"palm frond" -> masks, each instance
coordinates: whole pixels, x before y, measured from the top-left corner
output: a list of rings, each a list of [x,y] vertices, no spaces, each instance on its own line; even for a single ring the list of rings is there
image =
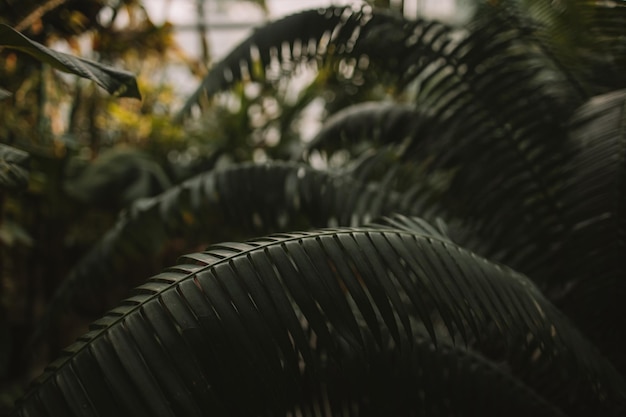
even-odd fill
[[[544,52],[552,57],[555,65],[563,71],[585,96],[599,95],[617,89],[626,87],[623,77],[618,76],[626,70],[626,61],[622,58],[626,45],[624,38],[626,31],[626,6],[623,1],[590,2],[585,0],[578,0],[559,5],[540,1],[532,1],[525,4],[517,2],[502,2],[495,7],[497,12],[505,15],[512,24],[525,30],[526,36],[538,45]],[[480,19],[489,20],[495,5],[483,7],[475,16]]]
[[[585,50],[588,66],[587,78],[589,84],[594,87],[593,92],[597,94],[606,93],[613,90],[626,88],[626,82],[621,75],[626,71],[626,4],[622,0],[602,2],[598,8],[591,10],[591,23],[589,31],[593,44]]]
[[[175,122],[181,122],[203,96],[211,97],[216,93],[229,87],[244,77],[251,79],[262,77],[272,77],[271,72],[266,70],[273,66],[274,72],[279,71],[274,77],[280,76],[281,66],[287,62],[302,61],[310,59],[321,59],[323,55],[328,52],[329,45],[339,39],[345,41],[351,38],[362,24],[363,11],[354,11],[351,7],[331,7],[324,9],[308,10],[286,17],[255,30],[253,34],[238,46],[225,58],[213,67],[208,75],[204,78],[196,91],[191,95],[175,118]]]
[[[171,182],[162,167],[149,155],[136,149],[129,148],[125,149],[105,150],[92,163],[82,166],[78,163],[69,170],[69,176],[65,181],[64,188],[68,195],[80,201],[93,205],[115,207],[126,207],[137,199],[156,195],[171,187]]]
[[[206,415],[210,413],[240,415],[273,415],[299,411],[316,415],[346,415],[377,415],[392,411],[424,410],[427,414],[445,409],[456,415],[535,415],[621,415],[626,385],[619,375],[543,296],[526,277],[483,259],[428,231],[420,221],[408,220],[400,231],[392,226],[327,230],[271,236],[244,243],[224,243],[182,258],[180,264],[157,275],[136,290],[134,295],[106,314],[57,361],[52,364],[20,404],[14,416],[77,415],[105,409],[117,415]]]
[[[306,152],[317,149],[322,149],[327,152],[339,149],[349,149],[358,144],[361,148],[375,144],[377,148],[388,143],[400,144],[409,138],[415,138],[421,120],[420,115],[412,105],[392,102],[365,102],[346,107],[328,118],[312,140],[306,146]]]
[[[474,221],[496,246],[509,245],[511,255],[503,258],[515,266],[529,265],[528,258],[511,259],[521,253],[520,249],[536,246],[549,241],[564,228],[559,198],[551,187],[561,178],[560,166],[569,153],[563,127],[573,103],[581,102],[575,90],[561,74],[546,65],[551,59],[535,51],[532,44],[524,42],[517,28],[508,26],[507,21],[492,19],[489,23],[475,27],[460,41],[455,41],[451,34],[437,35],[441,40],[434,53],[443,58],[414,69],[420,88],[417,98],[417,108],[430,111],[437,129],[429,129],[432,139],[428,142],[419,137],[417,149],[410,155],[422,154],[434,158],[431,169],[459,167],[448,193],[448,205],[458,210],[457,215]],[[520,211],[525,213],[528,220],[520,223]],[[407,62],[417,61],[417,53],[412,57],[406,57]]]
[[[401,84],[416,85],[415,113],[422,121],[422,129],[405,142],[404,158],[408,161],[419,161],[426,173],[451,172],[456,173],[444,198],[445,204],[455,216],[466,219],[482,231],[501,253],[500,259],[533,274],[545,274],[546,254],[552,253],[546,243],[556,240],[566,228],[560,196],[554,186],[563,180],[562,166],[572,153],[565,128],[569,116],[584,99],[576,85],[531,38],[524,36],[524,29],[511,24],[504,15],[487,23],[478,22],[467,30],[460,30],[435,22],[420,20],[413,22],[384,20],[359,39],[351,53],[367,55],[372,63],[397,74]],[[350,119],[335,118],[319,135],[335,135],[341,124],[355,124],[359,108],[346,111]],[[384,141],[403,140],[387,134],[398,130],[405,135],[400,124],[382,125]],[[369,109],[362,112],[362,120],[373,114]],[[502,209],[504,200],[508,207]]]
[[[328,52],[354,58],[366,57],[372,66],[395,76],[399,84],[416,86],[416,107],[435,127],[418,140],[408,141],[407,156],[429,160],[429,171],[457,172],[448,193],[447,206],[452,208],[455,216],[468,218],[489,237],[495,248],[505,248],[501,259],[532,274],[543,274],[548,249],[544,243],[552,241],[565,229],[560,199],[552,185],[562,180],[561,166],[570,154],[564,127],[571,113],[584,99],[568,74],[561,72],[551,56],[542,51],[533,38],[524,35],[525,28],[512,25],[505,15],[486,23],[478,22],[469,29],[459,29],[429,20],[407,21],[400,16],[343,9],[342,17],[357,26],[345,25],[335,31],[337,36],[329,40]],[[509,203],[508,210],[500,210],[503,199]],[[215,76],[223,78],[219,69]],[[529,253],[522,248],[534,248]],[[480,182],[481,188],[472,187]]]
[[[128,71],[112,68],[90,60],[58,52],[48,48],[41,44],[29,39],[6,24],[0,23],[0,45],[27,53],[40,61],[45,62],[59,70],[80,76],[95,82],[111,94],[115,96],[141,99],[135,76]]]
[[[33,340],[38,340],[49,327],[56,315],[77,293],[95,291],[111,279],[119,275],[137,259],[155,257],[167,242],[176,237],[199,243],[214,242],[237,236],[244,238],[253,234],[281,231],[291,228],[361,225],[378,216],[398,212],[415,215],[420,212],[420,194],[403,196],[393,190],[312,169],[306,164],[276,162],[268,165],[243,164],[201,174],[155,197],[140,199],[121,215],[117,222],[71,270],[54,294],[47,310],[37,327]]]
[[[534,270],[534,262],[542,268],[552,252],[547,250],[550,242],[554,241],[565,228],[563,215],[559,212],[562,202],[551,184],[561,182],[564,174],[561,166],[569,154],[567,145],[543,143],[536,149],[519,148],[515,140],[500,130],[492,122],[476,131],[449,123],[440,123],[405,105],[385,104],[381,105],[365,104],[352,106],[332,117],[312,142],[311,147],[327,152],[339,149],[352,151],[356,158],[342,167],[343,174],[360,181],[377,182],[409,196],[414,192],[428,197],[421,205],[422,214],[431,219],[438,216],[448,220],[463,218],[465,226],[482,234],[481,242],[490,244],[470,247],[482,254]],[[508,210],[501,210],[503,202],[507,202]],[[524,247],[531,247],[531,252],[519,251]],[[526,159],[528,153],[533,153],[531,161]],[[549,140],[545,135],[535,140]],[[551,152],[560,149],[556,156]]]
[[[626,371],[626,362],[620,348],[621,342],[626,336],[626,313],[624,309],[623,296],[626,292],[626,240],[626,145],[626,92],[622,90],[593,98],[579,110],[572,119],[571,136],[579,149],[569,168],[571,174],[564,188],[564,205],[571,230],[564,240],[563,248],[556,258],[555,270],[551,284],[562,308],[617,365],[622,371]]]

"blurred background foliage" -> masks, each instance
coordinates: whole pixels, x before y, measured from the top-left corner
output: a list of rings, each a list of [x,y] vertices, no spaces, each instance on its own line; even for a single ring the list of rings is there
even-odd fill
[[[235,162],[288,158],[302,148],[301,137],[310,138],[312,127],[326,112],[331,113],[352,104],[395,94],[390,84],[364,81],[340,63],[321,63],[316,73],[293,67],[280,70],[295,72],[289,77],[244,79],[236,88],[203,101],[202,118],[192,118],[182,123],[172,123],[172,117],[184,100],[170,72],[174,68],[200,81],[211,64],[211,54],[206,42],[206,28],[198,24],[197,33],[203,47],[200,58],[189,57],[174,39],[174,26],[168,21],[156,25],[141,0],[5,0],[0,3],[0,21],[51,48],[136,73],[143,101],[112,97],[90,82],[52,70],[49,66],[13,49],[0,50],[0,87],[13,95],[0,101],[0,142],[30,154],[28,187],[24,190],[0,190],[0,412],[6,412],[24,391],[25,386],[64,347],[85,331],[88,324],[125,295],[128,289],[139,284],[136,277],[146,277],[175,262],[178,255],[203,247],[221,237],[170,241],[152,262],[143,262],[102,291],[90,292],[69,304],[44,338],[33,344],[28,342],[52,295],[75,262],[113,225],[120,211],[139,198],[153,196],[199,172]],[[248,1],[267,14],[265,0]],[[377,6],[395,7],[387,0]],[[204,12],[201,0],[197,12]]]

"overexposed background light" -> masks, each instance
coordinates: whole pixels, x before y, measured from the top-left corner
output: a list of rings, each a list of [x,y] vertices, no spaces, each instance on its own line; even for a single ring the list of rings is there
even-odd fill
[[[354,0],[266,0],[267,11],[263,11],[258,5],[252,2],[233,0],[204,0],[203,6],[205,15],[204,23],[211,57],[214,62],[222,58],[238,44],[249,36],[254,28],[261,26],[270,21],[304,10],[331,6],[352,5],[362,5],[364,1]],[[191,57],[196,58],[201,55],[201,44],[196,31],[198,23],[198,0],[151,0],[143,3],[154,23],[158,25],[166,21],[174,25],[176,32],[176,40],[181,48]],[[409,17],[423,16],[436,19],[449,20],[453,18],[459,0],[404,0],[404,13]]]
[[[202,62],[209,67],[220,61],[241,42],[251,35],[254,29],[281,18],[304,10],[334,6],[350,5],[358,7],[366,3],[362,0],[265,0],[267,9],[263,10],[259,5],[251,1],[239,0],[150,0],[142,3],[154,24],[160,25],[166,22],[172,24],[174,31],[174,39],[178,47],[189,59]],[[391,4],[397,7],[402,4],[404,14],[410,19],[419,16],[453,22],[458,16],[459,6],[468,0],[392,0]],[[189,96],[197,87],[199,80],[192,74],[184,63],[170,63],[163,71],[163,76],[170,80],[176,80],[177,94],[181,97]],[[207,47],[208,57],[207,62],[203,59],[203,41]]]

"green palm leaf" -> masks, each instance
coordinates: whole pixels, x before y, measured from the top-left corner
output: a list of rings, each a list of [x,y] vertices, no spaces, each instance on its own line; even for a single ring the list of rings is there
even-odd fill
[[[318,148],[330,153],[336,150],[352,150],[353,146],[357,150],[373,146],[379,148],[383,145],[390,143],[400,144],[409,138],[416,140],[418,130],[423,122],[423,116],[415,110],[414,106],[392,102],[366,102],[353,105],[339,111],[328,118],[312,140],[306,146],[307,153]]]
[[[276,162],[268,165],[241,164],[222,170],[208,172],[195,177],[155,197],[140,199],[121,215],[117,222],[73,268],[56,291],[35,333],[34,340],[38,340],[49,327],[56,314],[78,293],[96,291],[138,259],[156,256],[167,242],[176,237],[198,242],[214,242],[234,236],[246,237],[254,233],[274,232],[292,228],[322,227],[330,225],[360,225],[380,215],[398,212],[416,215],[420,210],[420,193],[402,196],[392,190],[314,170],[305,164]]]
[[[391,411],[425,410],[426,414],[445,409],[456,415],[500,415],[506,409],[508,415],[588,415],[594,413],[617,416],[624,409],[625,382],[545,299],[526,277],[480,258],[437,235],[424,234],[427,228],[417,220],[401,220],[403,229],[384,226],[284,234],[241,243],[224,243],[182,258],[180,264],[152,278],[125,301],[91,326],[91,330],[65,352],[64,356],[51,365],[19,406],[15,415],[69,415],[105,409],[117,415],[205,415],[209,414],[270,415],[325,409],[324,415],[335,415],[348,406],[351,415],[374,415]]]
[[[553,278],[549,283],[559,304],[589,336],[616,364],[622,371],[626,370],[626,363],[620,348],[621,342],[626,336],[626,323],[622,295],[626,289],[626,263],[624,257],[626,243],[623,238],[626,233],[626,157],[624,151],[626,144],[625,117],[626,93],[622,90],[594,98],[578,110],[571,122],[571,136],[579,151],[569,166],[571,174],[564,186],[564,207],[571,229],[563,241],[563,245],[555,260]]]
[[[331,9],[326,13],[338,21],[353,22],[336,28],[334,37],[328,37],[327,55],[358,58],[365,55],[374,67],[394,76],[400,86],[417,85],[416,108],[434,126],[418,139],[409,142],[407,157],[430,161],[426,172],[457,172],[448,191],[446,204],[456,216],[468,219],[503,253],[500,259],[535,275],[543,275],[548,242],[555,240],[565,229],[560,197],[552,185],[563,180],[561,167],[571,151],[563,128],[574,109],[584,101],[576,82],[562,71],[552,55],[547,54],[535,38],[526,36],[526,28],[515,24],[506,13],[495,13],[488,23],[477,20],[469,29],[459,29],[428,20],[408,21],[399,16],[377,12]],[[305,14],[286,18],[279,23],[282,29],[278,38],[265,37],[261,54],[302,39],[295,27]],[[234,74],[239,74],[240,62],[251,68],[249,49],[261,36],[253,36],[222,63]],[[221,89],[239,78],[224,78],[224,68],[218,66],[206,79],[219,78]],[[502,211],[502,200],[507,201],[508,207]],[[320,25],[320,36],[328,27]],[[528,254],[523,248],[537,248]],[[269,61],[262,59],[265,69]]]
[[[246,77],[275,77],[293,61],[367,57],[372,71],[389,76],[414,99],[414,106],[362,105],[330,119],[310,148],[331,150],[348,145],[353,159],[337,175],[315,171],[302,164],[244,165],[201,175],[158,197],[138,201],[71,274],[57,294],[53,310],[81,286],[118,277],[123,264],[133,264],[135,256],[155,253],[169,236],[193,236],[214,241],[229,237],[210,234],[225,223],[235,235],[317,226],[360,225],[373,217],[397,212],[445,218],[434,227],[420,219],[396,216],[366,227],[274,235],[245,243],[225,243],[181,259],[181,264],[154,277],[117,308],[108,313],[44,375],[16,411],[17,415],[127,414],[138,415],[401,415],[410,412],[428,415],[623,415],[626,411],[623,355],[619,350],[623,336],[624,217],[623,92],[597,98],[577,110],[591,94],[622,82],[595,82],[584,65],[616,74],[624,62],[590,53],[586,43],[572,53],[560,48],[546,33],[563,31],[551,5],[541,5],[528,21],[520,18],[517,7],[492,7],[488,13],[464,30],[426,20],[411,21],[376,11],[335,8],[292,16],[260,30],[214,69],[182,111],[181,119],[203,94],[213,94]],[[581,5],[581,22],[601,39],[590,43],[614,52],[622,49],[621,9],[610,17],[603,2]],[[547,293],[545,297],[527,277],[476,255],[475,251],[525,272]],[[555,301],[599,348],[600,354],[546,298]],[[450,176],[435,188],[410,182],[440,174]],[[457,218],[464,218],[466,226],[457,228]]]
[[[113,95],[123,97],[141,98],[134,75],[126,71],[111,68],[93,61],[55,51],[29,39],[6,24],[0,24],[0,45],[19,50],[49,64],[59,70],[80,76],[95,82]]]
[[[204,95],[210,97],[216,93],[228,88],[245,77],[256,79],[263,77],[273,77],[265,71],[271,64],[289,60],[298,61],[321,57],[327,51],[330,44],[338,38],[343,39],[350,36],[360,26],[361,12],[353,12],[350,7],[332,7],[328,8],[304,11],[287,17],[255,30],[253,34],[232,51],[228,56],[214,66],[198,88],[187,101],[174,120],[181,121]],[[277,73],[274,77],[281,76]]]
[[[626,45],[623,36],[626,19],[626,7],[623,1],[590,2],[582,0],[568,2],[566,6],[539,1],[521,2],[502,2],[496,6],[496,11],[506,16],[507,20],[524,31],[527,37],[537,43],[544,52],[552,57],[555,63],[579,89],[586,96],[597,95],[625,87],[623,78],[619,76],[626,68],[626,62],[622,57]],[[494,7],[484,6],[476,15],[477,19],[490,20]]]
[[[393,75],[401,86],[417,85],[416,110],[428,120],[429,129],[408,141],[407,160],[428,160],[427,172],[457,172],[447,195],[446,205],[452,209],[455,216],[466,218],[482,230],[496,248],[506,249],[501,259],[534,274],[545,274],[543,261],[537,261],[548,249],[544,244],[558,238],[565,228],[560,198],[552,185],[563,180],[563,174],[560,168],[571,153],[564,128],[570,115],[584,100],[575,81],[562,71],[552,55],[545,53],[536,39],[525,35],[525,28],[511,24],[509,16],[496,14],[488,23],[478,21],[466,31],[428,20],[408,21],[399,16],[344,9],[340,14],[361,22],[357,33],[351,25],[337,30],[327,49],[342,56],[367,57],[372,66]],[[293,35],[281,31],[280,42],[274,44],[267,38],[266,50],[301,38],[294,29]],[[238,69],[232,65],[248,55],[234,52],[230,72]],[[399,137],[385,134],[385,140],[400,141]],[[223,81],[222,67],[214,75]],[[385,133],[393,131],[395,123],[384,128]],[[529,254],[521,249],[530,247],[538,249]],[[502,200],[509,202],[507,209],[501,210]],[[290,17],[280,23],[287,26]],[[253,35],[247,42],[255,43]],[[361,115],[361,121],[371,114]],[[294,26],[299,17],[293,17]]]

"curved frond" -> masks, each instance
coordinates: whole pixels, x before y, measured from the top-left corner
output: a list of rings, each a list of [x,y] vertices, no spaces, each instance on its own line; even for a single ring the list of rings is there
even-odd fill
[[[128,71],[117,69],[86,59],[55,51],[29,39],[6,24],[0,23],[0,46],[2,46],[21,51],[41,61],[49,64],[56,69],[88,79],[95,82],[103,88],[110,94],[120,97],[128,97],[141,99],[135,76]]]
[[[212,96],[222,90],[226,89],[244,77],[255,79],[268,76],[266,69],[273,65],[280,68],[282,61],[301,61],[314,58],[321,58],[328,50],[330,44],[338,39],[349,40],[362,24],[363,12],[354,10],[350,7],[332,7],[324,9],[308,10],[286,17],[255,30],[253,34],[238,46],[225,58],[213,67],[210,72],[203,80],[198,88],[187,101],[174,120],[180,123],[202,96]]]
[[[105,150],[93,162],[81,167],[77,163],[75,168],[69,171],[77,171],[71,174],[65,181],[64,188],[67,194],[80,201],[93,205],[115,207],[126,207],[139,198],[153,196],[164,191],[172,186],[170,180],[161,166],[149,155],[136,149],[121,149]]]
[[[182,258],[179,265],[153,277],[130,297],[97,322],[51,366],[19,405],[15,416],[74,415],[104,410],[117,415],[275,415],[295,413],[337,415],[348,408],[350,415],[378,415],[422,410],[427,414],[448,409],[453,415],[548,415],[552,416],[619,415],[623,412],[626,384],[615,371],[544,297],[525,276],[482,259],[446,240],[428,234],[419,220],[407,220],[402,231],[391,226],[327,230],[271,236],[244,243],[224,243]]]
[[[544,1],[516,2],[502,2],[496,6],[497,12],[504,14],[511,23],[525,31],[525,36],[533,40],[544,52],[552,57],[555,63],[581,91],[586,96],[598,95],[617,89],[626,87],[625,81],[620,75],[626,71],[626,61],[623,57],[626,49],[626,6],[622,0],[613,1],[593,2],[583,0],[577,0],[558,5]],[[491,5],[480,10],[475,16],[489,21]]]
[[[404,160],[412,162],[426,173],[455,173],[443,194],[444,204],[454,216],[465,219],[492,243],[492,254],[498,252],[499,259],[534,275],[546,274],[547,255],[551,254],[550,242],[561,236],[566,227],[559,190],[555,185],[563,181],[563,165],[572,154],[565,128],[568,118],[584,97],[567,75],[561,72],[551,56],[544,53],[531,38],[524,36],[524,29],[510,24],[506,17],[496,15],[488,22],[476,22],[468,29],[463,30],[424,20],[414,22],[388,19],[370,27],[368,33],[359,38],[351,53],[367,55],[373,64],[398,75],[400,84],[412,84],[416,90],[414,120],[406,124],[410,110],[404,112],[405,117],[382,125],[384,140],[402,142]],[[354,121],[374,115],[371,108],[359,107],[346,111],[349,117],[337,117],[320,133],[320,137],[336,136],[336,132],[359,133],[349,127]],[[348,138],[360,144],[373,140],[371,132],[367,137]],[[403,137],[387,136],[392,132],[399,132]]]
[[[389,143],[401,143],[409,138],[414,138],[420,125],[420,115],[412,105],[392,102],[366,102],[353,105],[339,111],[327,119],[315,136],[306,146],[307,151],[318,149],[329,151],[336,149],[349,149],[363,139],[373,142],[380,146]]]
[[[554,185],[562,181],[562,166],[571,153],[564,128],[571,113],[585,98],[570,77],[560,69],[553,57],[545,52],[534,38],[525,35],[526,28],[511,23],[508,15],[495,13],[488,23],[477,21],[466,30],[423,19],[409,21],[395,15],[344,9],[341,13],[346,22],[355,22],[337,30],[326,51],[354,58],[366,57],[371,66],[393,75],[401,86],[411,85],[415,92],[416,111],[428,119],[429,130],[406,141],[405,158],[428,162],[427,166],[418,165],[427,172],[456,172],[445,196],[445,204],[455,216],[466,218],[491,241],[501,260],[534,275],[546,275],[546,255],[552,254],[549,242],[561,236],[565,228],[561,199]],[[386,127],[394,129],[395,123]]]
[[[121,215],[117,222],[72,269],[56,291],[35,333],[34,340],[39,339],[61,308],[79,292],[97,289],[110,279],[120,274],[137,259],[156,256],[168,240],[179,237],[198,242],[214,242],[236,236],[247,237],[254,233],[263,233],[281,231],[291,228],[361,225],[378,216],[400,212],[413,215],[420,213],[419,194],[403,196],[393,190],[312,169],[306,164],[275,162],[267,165],[243,164],[199,175],[155,197],[140,199]]]
[[[393,230],[406,231],[431,236],[441,240],[447,240],[452,241],[448,235],[447,225],[441,221],[437,221],[437,227],[435,227],[420,217],[410,217],[400,214],[395,214],[392,216],[384,216],[372,222],[369,226],[375,229],[379,229],[384,227],[388,227]]]
[[[555,267],[553,285],[555,296],[564,310],[616,363],[622,371],[626,371],[626,360],[620,347],[626,336],[626,313],[622,296],[626,293],[626,239],[626,136],[626,91],[622,90],[593,98],[574,115],[571,126],[571,136],[579,151],[569,167],[571,175],[564,187],[564,205],[571,230],[565,238],[562,250],[556,258],[560,261]]]
[[[626,70],[626,4],[619,0],[601,2],[598,7],[589,11],[591,24],[589,31],[592,44],[584,51],[588,70],[586,74],[588,82],[594,87],[593,92],[597,94],[605,93],[613,90],[626,88],[626,81],[622,75]]]

